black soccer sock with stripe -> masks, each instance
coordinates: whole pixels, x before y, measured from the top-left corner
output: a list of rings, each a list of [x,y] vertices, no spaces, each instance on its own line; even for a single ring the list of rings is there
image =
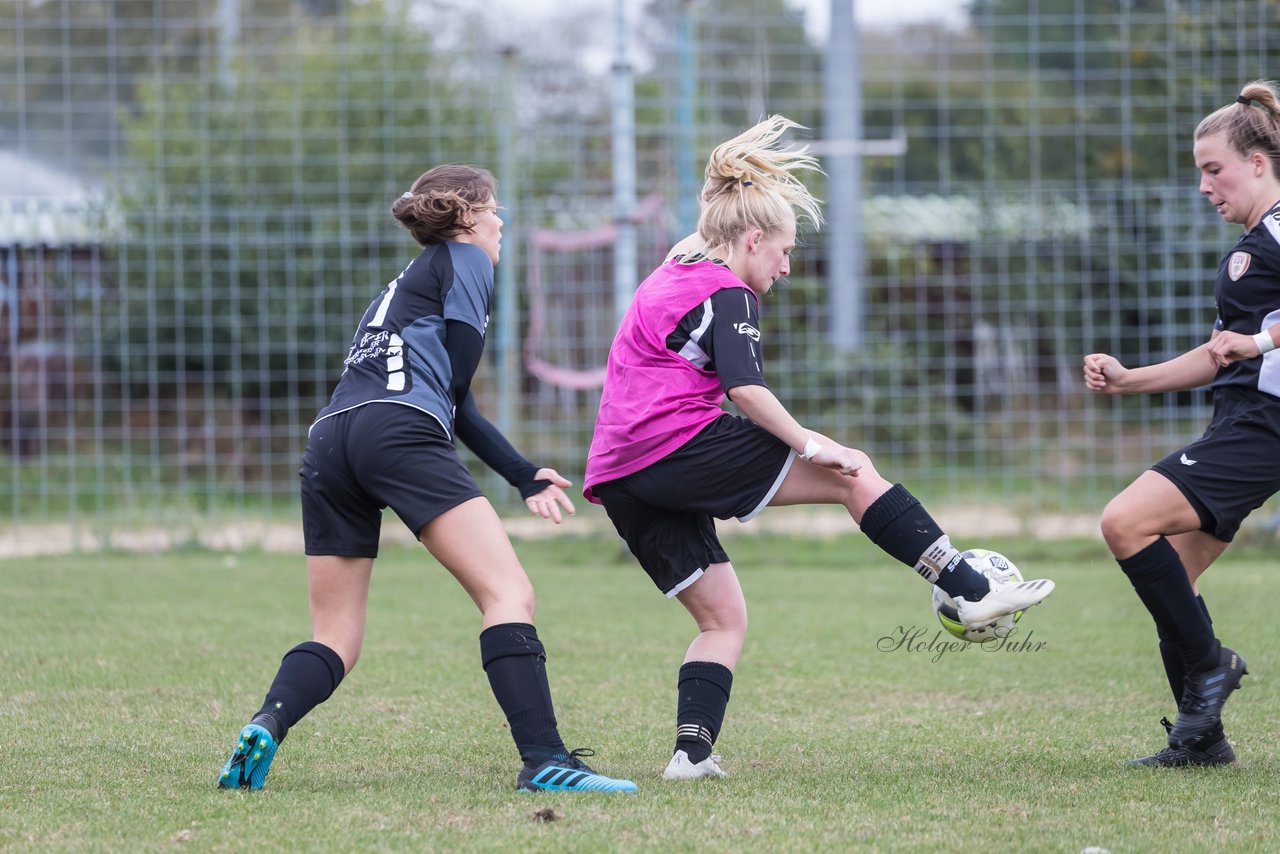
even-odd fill
[[[674,750],[684,750],[694,765],[709,757],[722,725],[733,682],[733,673],[721,663],[695,661],[684,663],[678,672],[677,736]]]
[[[1164,629],[1157,625],[1157,633],[1160,641],[1159,646],[1162,661],[1170,687],[1176,704],[1180,703],[1183,691],[1185,675],[1185,668],[1176,645],[1173,640]],[[1197,602],[1206,619],[1212,626],[1212,620],[1203,597],[1198,595]]]
[[[973,601],[981,600],[990,590],[990,582],[967,563],[918,500],[900,484],[896,484],[866,509],[859,527],[870,540],[891,556],[914,569],[927,580],[936,585],[954,599],[963,598]]]
[[[488,627],[480,636],[482,662],[495,697],[507,719],[512,736],[523,760],[530,765],[537,765],[551,758],[567,757],[568,753],[559,735],[545,665],[545,651],[533,625],[521,623],[507,623]]]
[[[1186,670],[1176,644],[1158,624],[1157,631],[1159,638],[1159,649],[1168,682],[1175,701],[1175,707],[1180,705],[1185,681]],[[1201,743],[1214,744],[1224,736],[1221,722],[1201,739]],[[1206,619],[1212,626],[1212,620],[1203,597],[1197,595],[1197,602]]]
[[[1181,559],[1170,542],[1162,535],[1151,544],[1130,557],[1116,561],[1128,577],[1140,599],[1155,621],[1158,635],[1174,647],[1183,667],[1183,674],[1203,669],[1207,663],[1215,663],[1219,647],[1206,608],[1194,592]]]
[[[251,722],[265,727],[271,732],[278,743],[282,742],[289,729],[314,708],[329,698],[344,678],[345,667],[339,655],[326,645],[313,641],[307,641],[296,646],[286,653],[261,708]]]
[[[1185,669],[1176,644],[1158,625],[1157,630],[1159,636],[1159,651],[1166,675],[1176,706],[1180,704],[1185,678]]]

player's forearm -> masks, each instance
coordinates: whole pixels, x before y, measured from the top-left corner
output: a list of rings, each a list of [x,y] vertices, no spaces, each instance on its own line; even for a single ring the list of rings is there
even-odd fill
[[[538,468],[522,456],[497,428],[479,413],[472,397],[468,395],[467,399],[456,409],[455,432],[459,440],[465,444],[489,467],[518,489],[533,480]]]
[[[761,385],[743,385],[732,388],[728,393],[729,397],[745,416],[798,452],[803,452],[812,435],[809,431],[802,427],[768,388]]]
[[[1128,372],[1124,386],[1124,392],[1132,394],[1189,390],[1207,385],[1216,376],[1217,368],[1208,351],[1208,342],[1177,357],[1158,364],[1132,369]]]

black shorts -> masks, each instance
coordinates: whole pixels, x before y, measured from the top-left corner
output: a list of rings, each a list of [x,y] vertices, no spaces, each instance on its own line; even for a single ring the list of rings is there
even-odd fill
[[[621,537],[657,586],[670,598],[696,581],[710,564],[729,561],[716,535],[714,518],[749,520],[766,506],[790,470],[796,453],[784,443],[749,420],[727,414],[714,421],[682,447],[641,471],[592,487]]]
[[[305,554],[372,558],[377,556],[382,508],[390,506],[416,537],[426,523],[465,501],[483,495],[441,425],[432,416],[411,407],[393,403],[370,403],[320,420],[312,426],[300,470]]]
[[[1247,516],[1280,490],[1280,400],[1261,392],[1227,387],[1215,390],[1213,418],[1201,438],[1154,464],[1151,468],[1174,482],[1198,513],[1202,530],[1226,542],[1230,542]]]

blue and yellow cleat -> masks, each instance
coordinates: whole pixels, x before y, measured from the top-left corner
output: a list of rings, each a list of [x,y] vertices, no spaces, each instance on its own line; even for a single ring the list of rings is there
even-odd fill
[[[278,747],[278,743],[271,733],[265,728],[251,722],[242,729],[235,749],[221,772],[218,782],[219,788],[245,788],[256,790],[263,787],[273,758]]]
[[[516,791],[619,792],[635,793],[638,787],[631,781],[611,778],[598,774],[579,757],[593,755],[594,751],[587,749],[576,749],[566,757],[549,759],[536,766],[525,765],[517,776]]]

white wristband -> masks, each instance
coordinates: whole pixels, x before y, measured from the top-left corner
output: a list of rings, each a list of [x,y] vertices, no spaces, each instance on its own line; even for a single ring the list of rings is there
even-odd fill
[[[1272,350],[1276,349],[1276,344],[1273,339],[1269,329],[1265,329],[1252,337],[1259,349],[1260,354],[1264,354]]]
[[[811,461],[823,447],[812,438],[809,438],[803,450],[800,454],[801,458],[807,461]]]

